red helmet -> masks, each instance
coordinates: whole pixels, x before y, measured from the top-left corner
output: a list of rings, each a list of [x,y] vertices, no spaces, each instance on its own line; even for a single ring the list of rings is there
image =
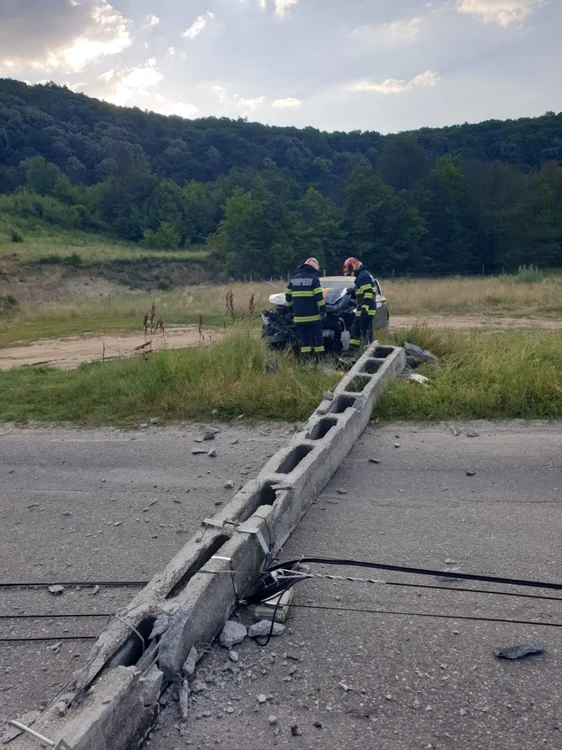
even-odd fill
[[[318,272],[320,272],[320,266],[319,262],[316,258],[312,257],[305,261],[304,265],[308,265],[314,269]]]
[[[353,257],[349,257],[345,262],[343,266],[343,272],[345,276],[351,276],[355,275],[357,271],[361,268],[362,264],[359,260]]]

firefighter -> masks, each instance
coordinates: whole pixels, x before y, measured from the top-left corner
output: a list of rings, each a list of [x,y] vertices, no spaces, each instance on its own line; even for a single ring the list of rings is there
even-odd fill
[[[350,346],[352,351],[357,352],[362,344],[366,346],[373,341],[373,325],[376,312],[376,290],[373,276],[363,265],[360,261],[353,257],[349,257],[344,263],[343,272],[345,276],[355,276],[356,317],[351,332]]]
[[[319,275],[320,265],[317,259],[312,257],[306,260],[291,279],[286,290],[286,306],[294,318],[300,340],[300,348],[301,356],[305,358],[322,358],[324,353],[322,320],[325,316],[325,301]]]

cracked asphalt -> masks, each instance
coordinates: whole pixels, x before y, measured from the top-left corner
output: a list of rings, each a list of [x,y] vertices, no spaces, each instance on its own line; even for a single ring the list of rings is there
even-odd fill
[[[236,663],[216,643],[199,663],[187,725],[179,722],[177,705],[170,701],[148,743],[150,750],[266,747],[341,750],[529,750],[562,748],[562,628],[546,626],[562,622],[562,602],[462,592],[458,588],[498,589],[487,584],[444,583],[434,576],[422,578],[395,573],[315,566],[313,571],[379,578],[387,583],[372,584],[318,579],[297,585],[286,633],[262,649],[249,639],[236,647]],[[400,565],[560,582],[562,578],[562,427],[561,423],[514,422],[459,425],[457,437],[448,425],[395,424],[369,427],[290,539],[279,559],[313,556],[367,560]],[[546,641],[545,653],[518,661],[498,660],[496,649],[536,641]],[[502,586],[506,591],[556,597],[557,593]],[[436,585],[444,590],[405,587],[388,583]],[[487,618],[530,623],[476,621],[462,618]],[[250,622],[250,612],[243,610],[237,616]]]

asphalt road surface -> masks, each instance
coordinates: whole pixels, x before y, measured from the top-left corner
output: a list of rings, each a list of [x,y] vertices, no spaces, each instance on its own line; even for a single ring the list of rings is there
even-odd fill
[[[298,584],[287,632],[262,649],[249,640],[236,647],[238,662],[231,661],[226,651],[215,645],[199,664],[188,724],[180,725],[176,703],[168,704],[149,743],[151,750],[266,747],[335,750],[529,750],[562,748],[562,629],[538,625],[465,620],[463,616],[562,624],[562,602],[451,591],[467,587],[556,596],[561,594],[513,587],[441,582],[437,577],[421,578],[395,573],[315,566],[313,571],[367,576],[389,581],[447,587],[446,591],[319,579]],[[448,425],[426,426],[403,424],[369,428],[286,545],[281,560],[303,555],[376,561],[384,563],[558,582],[562,581],[562,425],[540,423],[475,424],[458,426],[462,433],[455,436]],[[495,649],[545,640],[545,653],[518,661],[499,660]],[[446,619],[419,616],[424,614],[448,615]]]
[[[213,515],[234,491],[260,470],[264,462],[287,440],[291,427],[262,424],[248,429],[239,423],[222,429],[213,442],[197,443],[204,431],[203,426],[171,427],[125,432],[113,429],[96,430],[28,429],[0,426],[0,583],[43,583],[39,588],[0,588],[0,722],[41,706],[54,697],[78,669],[93,643],[74,636],[96,636],[111,616],[137,592],[139,587],[96,588],[97,581],[145,582],[174,556],[206,516]],[[89,586],[67,587],[61,595],[51,595],[46,585],[67,582],[90,582]],[[101,617],[39,618],[30,615],[67,615],[87,613],[105,615]],[[217,458],[191,454],[194,447],[217,450]],[[54,640],[13,641],[7,638],[50,638]],[[234,482],[234,489],[224,488],[228,481]]]

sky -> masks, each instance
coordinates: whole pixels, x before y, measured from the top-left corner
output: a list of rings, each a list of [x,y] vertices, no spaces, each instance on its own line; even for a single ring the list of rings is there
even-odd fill
[[[323,130],[374,130],[384,133],[478,121],[533,116],[562,109],[562,0],[436,0],[427,4],[409,0],[0,0],[0,75],[33,83],[52,81],[112,103],[187,117],[241,117],[274,125],[314,126]]]

